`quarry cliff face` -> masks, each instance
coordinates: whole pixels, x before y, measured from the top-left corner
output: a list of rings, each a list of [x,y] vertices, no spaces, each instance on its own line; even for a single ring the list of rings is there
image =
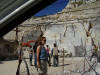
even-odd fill
[[[73,55],[74,56],[83,56],[85,52],[86,49],[87,56],[89,53],[89,56],[93,47],[93,44],[97,44],[95,45],[100,46],[100,33],[99,35],[100,31],[100,13],[99,15],[100,9],[100,4],[99,6],[100,1],[98,1],[94,2],[96,1],[92,2],[94,3],[90,2],[86,4],[83,3],[83,4],[74,8],[73,4],[69,4],[61,13],[56,14],[56,19],[54,22],[52,19],[53,22],[49,28],[45,30],[45,35],[47,38],[47,44],[49,44],[51,48],[53,47],[53,43],[57,42],[56,43],[58,44],[58,48],[61,50],[63,48],[69,52],[70,54],[70,51]]]
[[[20,25],[19,26],[19,41],[23,35],[29,36],[28,35],[26,35],[32,31],[37,30],[34,34],[34,32],[30,33],[33,35],[36,34],[41,35],[37,33],[38,32],[40,32],[41,29],[44,33],[44,37],[45,35],[47,39],[47,44],[50,45],[51,50],[52,48],[54,43],[56,42],[58,46],[59,50],[63,50],[61,49],[63,48],[74,56],[83,56],[86,49],[87,54],[90,54],[91,49],[92,51],[93,43],[99,46],[100,46],[100,28],[100,2],[99,0],[97,1],[90,2],[84,3],[83,1],[83,4],[77,4],[81,2],[74,3],[76,2],[69,3],[69,4],[63,11],[58,13],[54,15],[52,15],[41,17],[36,18],[33,17],[27,20]],[[15,31],[11,31],[11,32],[4,36],[4,38],[9,40],[10,39],[15,39],[15,34],[16,34]],[[37,37],[34,36],[33,37],[36,41]],[[29,38],[30,36],[26,39],[29,40],[30,40]],[[10,35],[14,36],[14,37],[10,38],[12,37]],[[80,1],[82,0],[78,0]]]
[[[93,40],[96,45],[100,45],[100,41],[99,37],[100,39],[100,33],[99,35],[100,31],[100,22],[99,24],[100,19],[98,17],[98,21],[89,21],[80,23],[68,24],[61,23],[60,25],[52,25],[51,28],[50,28],[45,31],[45,35],[47,39],[47,44],[49,44],[51,48],[53,47],[53,43],[55,43],[55,41],[58,45],[58,47],[60,50],[64,48],[66,50],[69,52],[70,52],[75,56],[83,56],[83,55],[85,51],[86,48],[87,52],[87,53],[92,50],[92,46]],[[92,25],[92,29],[91,27],[89,31],[89,26]],[[88,35],[90,36],[87,36]]]

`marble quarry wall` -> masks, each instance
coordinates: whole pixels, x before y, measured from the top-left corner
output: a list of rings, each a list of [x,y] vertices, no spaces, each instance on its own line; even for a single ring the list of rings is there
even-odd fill
[[[52,50],[53,44],[54,43],[56,42],[58,46],[59,50],[61,50],[63,48],[70,53],[71,52],[73,56],[83,56],[85,52],[86,49],[87,54],[88,56],[89,52],[90,54],[93,46],[92,47],[92,42],[93,44],[92,39],[96,45],[100,45],[100,41],[99,37],[100,39],[100,33],[99,35],[100,29],[100,18],[99,18],[95,20],[84,21],[80,23],[76,22],[78,23],[73,22],[75,23],[71,24],[64,23],[52,25],[49,29],[48,27],[44,33],[44,37],[45,35],[47,39],[47,43],[50,47]],[[87,36],[87,34],[85,33],[89,32],[89,36]],[[90,27],[91,26],[93,27]]]

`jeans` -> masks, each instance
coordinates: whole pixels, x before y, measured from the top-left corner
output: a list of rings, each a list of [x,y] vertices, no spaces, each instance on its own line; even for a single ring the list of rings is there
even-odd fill
[[[58,56],[56,55],[54,56],[53,57],[53,62],[54,66],[58,66]]]
[[[37,66],[37,57],[35,52],[34,54],[34,64],[36,68]]]

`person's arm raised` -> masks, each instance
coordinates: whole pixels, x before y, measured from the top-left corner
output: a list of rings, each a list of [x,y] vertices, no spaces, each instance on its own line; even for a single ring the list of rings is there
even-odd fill
[[[40,58],[39,60],[40,52],[40,46],[38,46],[37,49],[37,67],[40,68]]]

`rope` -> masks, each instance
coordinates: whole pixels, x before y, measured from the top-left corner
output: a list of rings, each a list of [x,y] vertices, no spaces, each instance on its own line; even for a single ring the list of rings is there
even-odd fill
[[[24,62],[26,66],[27,71],[27,75],[31,75],[30,74],[27,62],[26,61],[24,57]]]
[[[98,74],[94,68],[93,67],[95,63],[91,65],[87,59],[86,58],[86,49],[84,49],[85,52],[84,57],[84,61],[85,59],[90,67],[90,69],[88,71],[91,69],[95,72],[96,75],[98,75]],[[82,75],[86,72],[85,70]],[[85,65],[85,62],[84,63]],[[97,64],[96,63],[96,65],[97,65]],[[85,68],[85,67],[84,66],[84,68]]]
[[[20,75],[20,66],[22,62],[21,53],[22,55],[22,46],[20,50],[19,61],[17,70],[16,75]]]
[[[22,62],[22,45],[20,45],[21,47],[20,48],[19,59],[18,58],[19,61],[17,69],[16,75],[20,75],[20,66]],[[23,37],[22,36],[21,43],[23,41]]]
[[[93,65],[90,64],[86,58],[85,56],[85,59],[89,65],[90,66],[90,70],[91,69],[96,73],[94,74],[99,75],[93,67],[94,63]],[[83,75],[85,73],[81,74]]]

